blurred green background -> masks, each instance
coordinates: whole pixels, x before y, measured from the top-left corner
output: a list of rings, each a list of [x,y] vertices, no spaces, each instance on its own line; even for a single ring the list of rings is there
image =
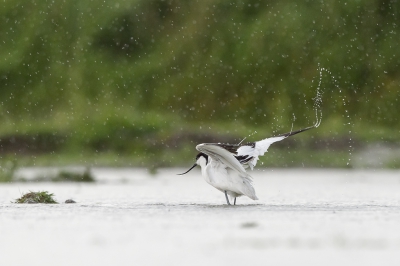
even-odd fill
[[[192,0],[112,0],[26,1],[14,0],[0,2],[0,155],[3,165],[11,161],[23,165],[91,165],[159,167],[190,165],[196,153],[195,144],[205,142],[238,142],[244,137],[252,141],[312,125],[316,122],[313,99],[319,89],[322,94],[322,123],[320,127],[273,145],[263,162],[264,166],[349,167],[363,166],[376,147],[385,148],[382,156],[386,158],[378,167],[399,167],[400,115],[400,56],[399,41],[400,2],[393,0],[336,1]]]

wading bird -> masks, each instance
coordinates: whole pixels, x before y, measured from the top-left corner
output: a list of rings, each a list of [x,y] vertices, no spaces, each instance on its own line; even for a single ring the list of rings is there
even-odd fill
[[[272,143],[280,141],[286,138],[313,128],[319,125],[313,126],[268,138],[256,142],[241,144],[206,143],[197,145],[196,148],[200,153],[196,155],[196,162],[187,172],[178,175],[184,175],[198,165],[201,167],[202,175],[207,183],[224,193],[228,205],[231,205],[229,200],[228,195],[234,198],[234,205],[236,205],[236,198],[244,195],[254,200],[258,199],[254,190],[252,177],[244,170],[249,167],[253,170],[257,163],[258,157],[264,155]]]

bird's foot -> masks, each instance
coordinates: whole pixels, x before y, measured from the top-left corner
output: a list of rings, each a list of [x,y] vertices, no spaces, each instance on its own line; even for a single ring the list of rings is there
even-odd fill
[[[226,190],[225,192],[224,190],[226,199],[228,205],[231,205],[228,198]]]

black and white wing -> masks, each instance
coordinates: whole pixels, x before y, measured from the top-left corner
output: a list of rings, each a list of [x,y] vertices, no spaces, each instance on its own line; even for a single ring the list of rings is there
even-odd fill
[[[315,125],[299,130],[290,132],[273,137],[268,138],[255,142],[247,143],[242,145],[236,144],[210,143],[200,144],[196,146],[197,150],[206,154],[215,160],[218,160],[224,163],[226,166],[231,168],[241,174],[245,174],[246,172],[243,166],[248,166],[252,169],[256,166],[259,156],[263,156],[267,152],[270,145],[274,143],[282,140],[286,138],[305,131],[316,127]]]
[[[299,130],[290,132],[273,137],[267,138],[253,143],[249,143],[241,146],[237,149],[237,153],[236,155],[241,162],[247,164],[252,170],[256,166],[259,156],[263,156],[265,152],[267,152],[270,145],[274,143],[282,140],[286,138],[305,131],[313,128],[316,126],[312,126]]]

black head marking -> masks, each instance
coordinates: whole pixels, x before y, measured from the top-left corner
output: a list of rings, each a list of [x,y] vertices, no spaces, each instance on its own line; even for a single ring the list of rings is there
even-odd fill
[[[206,165],[208,162],[208,155],[207,155],[203,153],[198,153],[200,154],[197,154],[196,158],[196,162],[190,169],[183,173],[181,174],[177,174],[179,175],[183,175],[191,171],[191,170],[197,166],[197,161],[200,157],[204,157],[206,160]]]
[[[208,155],[207,155],[203,153],[199,153],[198,155],[197,153],[196,159],[196,163],[198,159],[202,156],[206,159],[206,164],[208,164]]]

